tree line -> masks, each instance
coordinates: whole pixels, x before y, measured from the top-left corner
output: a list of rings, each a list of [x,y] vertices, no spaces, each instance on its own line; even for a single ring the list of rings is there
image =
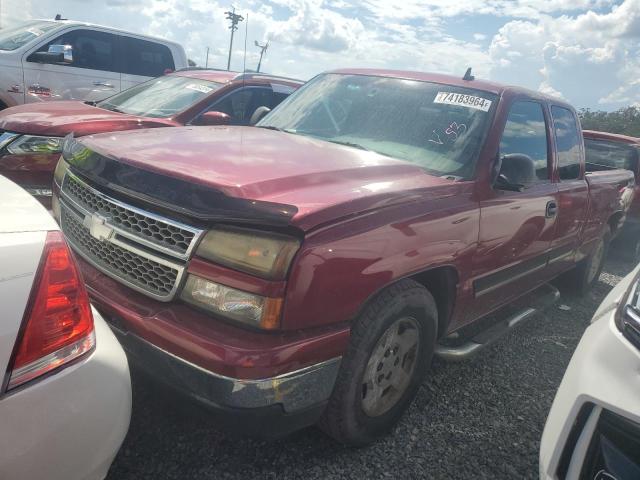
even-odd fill
[[[636,137],[640,137],[640,109],[634,106],[630,106],[613,112],[597,111],[593,111],[589,109],[583,109],[579,111],[582,127],[584,129],[601,131],[632,136]]]

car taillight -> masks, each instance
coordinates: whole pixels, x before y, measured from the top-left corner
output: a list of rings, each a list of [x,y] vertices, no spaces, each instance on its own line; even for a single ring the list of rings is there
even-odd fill
[[[77,266],[60,231],[48,232],[43,254],[34,283],[14,353],[7,390],[12,389],[59,367],[92,350],[95,345],[94,325],[88,296]]]

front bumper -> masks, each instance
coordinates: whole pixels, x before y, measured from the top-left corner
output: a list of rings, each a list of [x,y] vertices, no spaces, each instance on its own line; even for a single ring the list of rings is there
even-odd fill
[[[332,392],[339,368],[341,357],[348,345],[350,331],[348,324],[304,330],[272,332],[250,330],[197,310],[177,300],[165,304],[135,291],[102,273],[80,256],[78,261],[92,301],[105,317],[127,352],[132,363],[162,382],[196,399],[216,412],[222,412],[221,420],[236,418],[233,429],[257,434],[280,435],[313,423],[318,419]],[[265,421],[274,424],[274,429],[264,429]]]
[[[640,478],[640,476],[623,476],[620,471],[640,473],[640,462],[636,458],[626,465],[623,457],[629,457],[635,441],[640,446],[640,351],[619,332],[614,319],[616,309],[629,284],[622,281],[609,295],[596,314],[597,320],[587,329],[574,354],[553,403],[542,437],[540,456],[540,479],[571,479],[602,470],[599,478]],[[627,438],[622,444],[617,440],[624,429]]]
[[[96,338],[95,350],[78,361],[0,398],[0,479],[36,479],[59,480],[65,479],[100,480],[104,478],[128,430],[131,411],[131,385],[127,360],[122,348],[100,315],[94,309],[94,319]]]
[[[241,433],[265,437],[278,437],[315,423],[322,413],[333,388],[340,364],[340,358],[336,358],[276,377],[257,380],[247,380],[231,378],[208,371],[155,346],[132,333],[123,332],[112,324],[112,329],[130,358],[131,364],[161,383],[196,400],[218,418],[220,425]]]

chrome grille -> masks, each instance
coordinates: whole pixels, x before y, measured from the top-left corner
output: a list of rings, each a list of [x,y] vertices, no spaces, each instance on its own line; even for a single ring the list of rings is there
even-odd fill
[[[161,264],[111,243],[94,239],[89,233],[88,229],[65,207],[61,211],[61,221],[63,230],[69,242],[77,249],[90,261],[118,278],[121,278],[145,291],[161,297],[166,297],[172,294],[180,271],[169,266]]]
[[[171,224],[136,211],[131,207],[127,208],[113,201],[67,174],[63,183],[63,192],[82,207],[90,212],[99,214],[109,219],[110,223],[136,236],[145,239],[154,244],[171,250],[181,254],[186,254],[194,238],[196,231]]]
[[[186,268],[186,263],[203,230],[142,210],[112,198],[93,188],[68,170],[63,180],[60,199],[61,227],[70,244],[78,254],[105,274],[134,289],[160,301],[171,301],[175,296]]]

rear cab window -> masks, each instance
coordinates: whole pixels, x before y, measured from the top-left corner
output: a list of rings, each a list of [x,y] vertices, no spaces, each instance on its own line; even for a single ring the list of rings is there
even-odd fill
[[[603,170],[614,168],[626,169],[636,173],[638,164],[638,147],[633,145],[609,140],[600,139],[584,138],[585,150],[585,154],[587,166],[590,171]]]
[[[573,112],[566,108],[555,105],[551,107],[551,113],[553,121],[557,155],[557,166],[560,180],[569,180],[581,178],[581,149],[582,139],[578,127],[577,120]]]

